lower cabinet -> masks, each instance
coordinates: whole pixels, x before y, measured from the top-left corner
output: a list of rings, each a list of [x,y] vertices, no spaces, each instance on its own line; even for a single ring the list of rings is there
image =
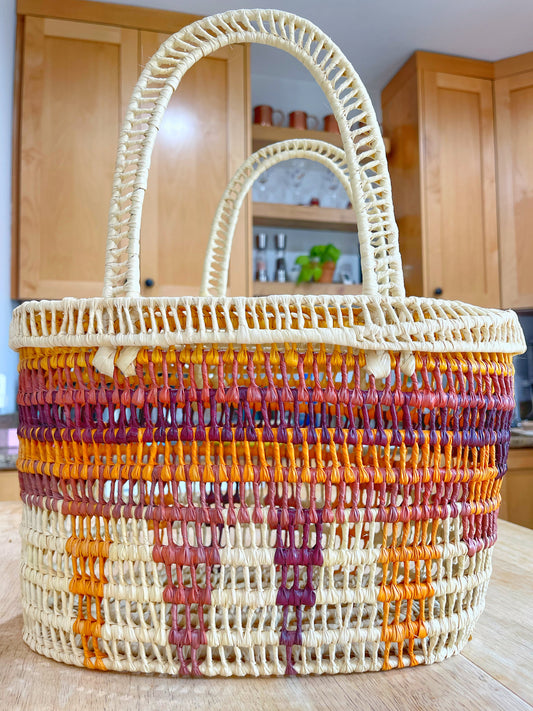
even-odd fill
[[[525,448],[521,449],[510,449],[508,460],[508,470],[503,479],[501,492],[502,498],[500,513],[500,517],[513,523],[533,529],[533,448]]]
[[[0,501],[20,501],[20,494],[18,474],[17,470],[0,470]]]

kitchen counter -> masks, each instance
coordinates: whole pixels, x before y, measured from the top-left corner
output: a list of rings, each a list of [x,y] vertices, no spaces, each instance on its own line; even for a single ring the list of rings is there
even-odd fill
[[[522,422],[519,427],[513,427],[511,431],[510,448],[528,448],[533,447],[533,423],[528,421],[526,422]]]
[[[20,548],[18,529],[22,505],[17,502],[0,502],[1,565],[0,590],[0,708],[12,710],[68,711],[82,702],[94,709],[139,711],[149,709],[165,710],[187,708],[195,711],[252,708],[256,711],[283,711],[357,709],[379,711],[422,711],[499,710],[506,711],[533,709],[533,617],[531,613],[533,582],[533,531],[503,521],[499,522],[498,540],[494,553],[494,570],[487,597],[486,609],[463,653],[439,664],[371,674],[267,679],[183,679],[97,672],[62,665],[32,652],[22,641],[22,616],[18,579]]]

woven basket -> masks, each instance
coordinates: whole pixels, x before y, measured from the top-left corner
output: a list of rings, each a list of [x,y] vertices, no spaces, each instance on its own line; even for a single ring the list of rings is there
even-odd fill
[[[405,297],[383,142],[368,96],[348,61],[321,31],[301,18],[271,10],[241,10],[200,20],[168,39],[145,68],[134,91],[120,140],[111,206],[103,299],[27,302],[14,311],[10,342],[20,355],[20,449],[18,463],[23,504],[22,587],[25,640],[34,650],[60,661],[96,669],[207,676],[330,673],[386,669],[441,660],[462,650],[484,606],[513,406],[513,354],[524,351],[524,339],[515,314],[444,301]],[[339,124],[360,242],[365,293],[358,297],[312,297],[224,298],[225,244],[210,250],[204,284],[205,298],[140,298],[139,293],[139,229],[150,156],[163,111],[186,70],[202,57],[234,42],[261,42],[289,51],[309,69],[325,92]]]

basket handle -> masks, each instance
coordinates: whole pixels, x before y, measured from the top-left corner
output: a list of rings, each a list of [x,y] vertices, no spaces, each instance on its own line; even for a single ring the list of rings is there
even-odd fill
[[[268,145],[252,154],[238,169],[229,183],[220,201],[212,224],[203,273],[200,296],[224,297],[226,293],[231,248],[235,230],[242,204],[247,194],[259,176],[273,166],[287,160],[302,158],[313,160],[326,166],[341,182],[350,199],[352,198],[345,152],[333,145],[319,140],[295,139]]]
[[[103,297],[139,296],[140,292],[139,243],[142,206],[148,178],[151,154],[162,116],[174,91],[185,73],[199,59],[233,43],[255,42],[283,49],[301,61],[323,89],[338,123],[344,146],[352,193],[352,203],[357,214],[363,278],[363,294],[404,297],[405,291],[384,144],[370,99],[360,79],[344,55],[324,33],[308,21],[283,11],[260,9],[231,11],[198,20],[166,40],[144,68],[133,92],[119,140],[109,219]]]

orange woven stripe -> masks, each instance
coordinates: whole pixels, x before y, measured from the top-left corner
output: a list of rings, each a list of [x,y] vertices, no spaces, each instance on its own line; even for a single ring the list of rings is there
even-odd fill
[[[102,602],[104,586],[107,581],[104,572],[104,566],[109,554],[110,540],[108,522],[102,523],[98,517],[71,516],[73,531],[79,530],[79,534],[73,533],[66,543],[66,552],[72,556],[72,564],[73,576],[69,585],[69,591],[78,596],[78,616],[73,625],[74,633],[81,635],[85,658],[83,663],[87,668],[105,670],[104,659],[107,654],[98,646],[103,622],[102,611]],[[95,525],[95,536],[91,535],[91,524]],[[104,527],[103,539],[100,532],[102,524]]]

